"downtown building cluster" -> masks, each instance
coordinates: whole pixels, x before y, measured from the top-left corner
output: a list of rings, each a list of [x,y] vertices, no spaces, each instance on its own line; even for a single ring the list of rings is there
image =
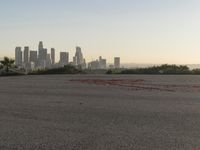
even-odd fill
[[[69,53],[67,52],[60,52],[60,58],[58,62],[55,61],[55,49],[53,48],[52,47],[49,54],[48,51],[45,47],[44,49],[43,43],[44,42],[40,41],[38,47],[38,51],[30,50],[28,46],[24,47],[23,51],[21,47],[16,47],[15,50],[15,65],[19,68],[24,69],[28,71],[30,70],[41,69],[48,69],[62,67],[69,64],[74,66],[78,68],[86,69],[87,68],[92,70],[97,69],[107,69],[107,64],[106,59],[103,59],[100,55],[99,59],[96,60],[88,63],[89,64],[86,64],[86,60],[84,59],[83,54],[80,47],[76,47],[76,51],[72,61],[70,63],[69,58]],[[109,66],[111,68],[120,68],[120,59],[119,57],[115,57],[114,60],[114,64]]]

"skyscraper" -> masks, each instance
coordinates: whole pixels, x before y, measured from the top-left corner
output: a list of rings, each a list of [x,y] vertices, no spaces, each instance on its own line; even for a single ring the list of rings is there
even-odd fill
[[[114,60],[114,67],[116,68],[120,68],[120,57],[115,57]]]
[[[46,62],[47,56],[47,49],[43,49],[41,57],[43,61],[44,59]]]
[[[21,67],[22,65],[22,52],[21,47],[16,47],[15,50],[15,64],[17,67]]]
[[[55,63],[55,49],[53,48],[51,48],[51,62],[53,66]]]
[[[73,65],[76,66],[77,66],[77,57],[75,55],[73,58]]]
[[[44,42],[40,41],[38,47],[39,52],[41,50],[43,50],[43,43]]]
[[[69,53],[67,52],[60,52],[60,66],[62,66],[63,68],[63,66],[68,64],[69,62]]]
[[[51,68],[51,55],[49,54],[47,54],[46,63],[46,68]]]
[[[30,51],[30,62],[34,62],[36,66],[37,62],[37,58],[38,60],[37,55],[37,51]]]
[[[84,62],[83,53],[82,55],[81,48],[80,47],[76,47],[76,52],[75,56],[77,61],[76,64],[78,65],[82,65]]]
[[[43,43],[44,42],[40,41],[38,47],[38,65],[40,66],[42,63],[42,59],[43,47]]]
[[[99,58],[99,69],[106,69],[107,64],[105,63],[107,63],[106,60],[107,59],[102,59],[101,55]]]
[[[38,66],[41,68],[45,68],[46,67],[47,55],[47,49],[44,49],[43,44],[43,43],[44,42],[40,41],[38,47],[39,54],[38,55]]]
[[[28,64],[29,62],[29,47],[27,46],[28,47],[24,47],[24,64]]]

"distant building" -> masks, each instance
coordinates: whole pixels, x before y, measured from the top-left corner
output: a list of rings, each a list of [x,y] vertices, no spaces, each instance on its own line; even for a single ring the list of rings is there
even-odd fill
[[[86,59],[83,59],[83,63],[81,67],[83,68],[81,69],[86,69],[87,65],[86,63]]]
[[[120,68],[120,57],[115,57],[114,60],[114,68]]]
[[[53,66],[55,63],[55,49],[53,48],[51,48],[51,62]]]
[[[51,68],[51,55],[49,54],[47,54],[46,62],[46,66],[44,67],[48,68]]]
[[[30,51],[30,56],[29,60],[31,65],[31,68],[32,70],[36,68],[38,64],[38,60],[37,51]]]
[[[42,57],[43,53],[43,43],[44,42],[40,41],[38,47],[38,61],[40,62],[41,61],[43,56]]]
[[[28,47],[24,47],[24,63],[27,64],[29,63],[29,47],[27,46]]]
[[[74,57],[73,58],[73,64],[79,68],[85,69],[86,67],[86,60],[84,58],[80,47],[76,47],[76,52]]]
[[[106,69],[107,67],[107,63],[106,59],[102,59],[101,55],[99,58],[99,65],[100,69]]]
[[[77,61],[76,64],[78,65],[82,65],[84,62],[83,53],[82,55],[81,48],[80,47],[76,47],[76,55],[75,53],[76,61]]]
[[[22,52],[21,47],[16,47],[15,50],[15,65],[18,67],[22,67]]]
[[[41,58],[42,60],[46,60],[47,56],[47,49],[43,49],[41,54]]]
[[[47,49],[44,49],[43,46],[43,42],[41,41],[39,42],[38,51],[39,51],[38,58],[38,66],[41,68],[46,68],[47,54]]]
[[[73,65],[76,66],[77,66],[77,57],[75,55],[73,58]]]
[[[95,70],[100,68],[99,63],[99,62],[100,61],[97,60],[93,61],[89,63],[88,64],[88,69]]]
[[[43,43],[44,42],[40,41],[38,47],[38,67],[40,67],[42,65],[43,61],[42,62],[43,49]]]
[[[94,70],[97,69],[106,69],[107,64],[106,63],[106,59],[102,59],[101,55],[99,58],[99,61],[98,59],[89,63],[88,64],[88,69]]]
[[[62,67],[68,64],[69,62],[69,53],[67,52],[60,52],[60,66],[62,66]]]
[[[32,62],[28,63],[30,64],[30,70],[32,70],[36,69],[36,63]]]
[[[41,50],[43,50],[43,43],[44,42],[40,41],[38,47],[39,52]]]
[[[37,51],[30,51],[30,62],[34,62],[36,64],[38,59],[37,56]]]

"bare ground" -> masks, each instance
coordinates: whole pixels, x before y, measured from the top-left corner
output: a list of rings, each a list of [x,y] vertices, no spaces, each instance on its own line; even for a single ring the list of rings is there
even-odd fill
[[[73,76],[69,75],[54,75],[50,76],[34,76],[4,77],[0,78],[0,150],[200,150],[200,76],[135,76],[77,75]]]

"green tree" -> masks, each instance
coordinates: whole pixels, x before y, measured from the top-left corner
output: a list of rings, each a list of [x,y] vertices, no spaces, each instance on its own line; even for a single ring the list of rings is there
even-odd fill
[[[6,72],[8,72],[10,67],[12,67],[12,65],[13,65],[15,61],[12,59],[7,58],[9,57],[4,57],[4,60],[0,61],[0,62],[2,65],[6,70]]]
[[[110,69],[105,73],[108,74],[112,74],[114,72]]]

